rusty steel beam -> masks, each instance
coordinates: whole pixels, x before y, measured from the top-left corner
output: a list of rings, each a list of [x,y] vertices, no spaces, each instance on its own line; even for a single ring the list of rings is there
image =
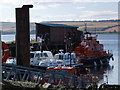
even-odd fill
[[[16,55],[17,65],[19,65],[29,67],[30,65],[30,32],[29,28],[30,30],[29,25],[29,8],[31,8],[34,6],[32,5],[23,5],[22,8],[16,8]]]

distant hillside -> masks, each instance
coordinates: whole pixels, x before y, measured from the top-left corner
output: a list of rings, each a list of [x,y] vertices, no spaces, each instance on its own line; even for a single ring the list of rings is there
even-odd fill
[[[62,21],[64,22],[60,21],[54,21],[50,23],[61,24],[65,24],[75,26],[79,27],[78,28],[78,30],[84,31],[85,27],[85,24],[87,24],[87,29],[89,32],[96,33],[94,32],[101,33],[107,33],[105,32],[109,33],[113,32],[114,33],[118,32],[118,20],[103,20],[99,21]]]
[[[0,24],[1,29],[2,28],[1,32],[2,30],[2,34],[15,34],[16,30],[16,23],[14,22],[0,22],[3,24]],[[30,26],[30,30],[33,35],[35,32],[35,23],[31,23]]]
[[[94,32],[101,33],[107,33],[105,32],[109,33],[113,32],[114,33],[118,32],[118,20],[102,20],[100,21],[49,21],[46,23],[60,24],[64,24],[73,26],[77,26],[78,28],[78,30],[84,31],[85,27],[85,24],[87,24],[87,29],[89,32],[96,33]],[[0,27],[2,27],[2,34],[15,34],[16,26],[15,22],[2,22],[2,24],[0,24]],[[36,31],[34,30],[36,30],[35,25],[35,23],[31,23],[30,26],[30,30],[31,34],[35,34]]]

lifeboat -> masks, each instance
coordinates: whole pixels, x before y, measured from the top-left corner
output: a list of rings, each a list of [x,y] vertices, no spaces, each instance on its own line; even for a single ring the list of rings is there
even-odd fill
[[[7,45],[3,42],[2,43],[2,48],[3,52],[2,59],[2,63],[6,62],[7,58],[8,60],[9,54],[9,49]]]
[[[80,76],[80,68],[78,67],[73,67],[63,66],[59,65],[59,66],[53,68],[49,67],[48,66],[47,70],[57,72],[62,72],[68,75],[71,75]],[[71,79],[70,77],[66,77],[65,79],[66,81],[67,86],[68,85]],[[59,78],[56,83],[57,83],[57,86],[60,81]],[[55,83],[51,83],[54,85],[55,85]],[[76,79],[77,79],[77,77],[73,78]],[[46,81],[48,81],[47,79]],[[48,77],[47,76],[47,78],[48,78]],[[77,83],[76,82],[76,84],[77,84]]]
[[[72,75],[80,75],[80,70],[79,69],[81,68],[77,67],[73,67],[63,66],[58,66],[53,68],[49,67],[48,66],[47,70],[51,70],[62,71],[66,71],[67,74]]]
[[[80,59],[78,60],[79,62],[84,64],[84,66],[97,66],[105,64],[108,64],[111,58],[113,58],[113,54],[104,50],[104,48],[103,44],[100,44],[98,40],[97,42],[97,35],[92,36],[90,32],[89,34],[85,34],[85,36],[83,40],[79,45],[79,46],[76,47],[74,51],[75,51],[77,59],[78,58]]]

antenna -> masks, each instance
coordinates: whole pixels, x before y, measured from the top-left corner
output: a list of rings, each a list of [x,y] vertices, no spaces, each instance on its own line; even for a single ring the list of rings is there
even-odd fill
[[[86,34],[87,31],[87,23],[83,23],[85,24],[85,29],[84,30]]]
[[[96,33],[96,26],[95,28],[95,35]]]
[[[85,30],[84,28],[85,33],[83,34],[90,34],[91,36],[91,33],[87,31],[87,23],[83,23],[85,24]]]
[[[95,26],[95,30],[96,38],[98,36],[97,33],[96,27]]]

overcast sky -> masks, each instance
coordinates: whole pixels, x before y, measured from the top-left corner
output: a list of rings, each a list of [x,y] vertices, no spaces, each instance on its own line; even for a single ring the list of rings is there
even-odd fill
[[[15,22],[15,8],[23,7],[22,6],[22,5],[27,4],[31,4],[35,7],[31,8],[30,9],[30,21],[33,22],[50,21],[71,21],[88,20],[99,20],[117,19],[118,17],[118,1],[120,0],[4,0],[0,1],[0,11],[2,12],[0,16],[0,21]]]

